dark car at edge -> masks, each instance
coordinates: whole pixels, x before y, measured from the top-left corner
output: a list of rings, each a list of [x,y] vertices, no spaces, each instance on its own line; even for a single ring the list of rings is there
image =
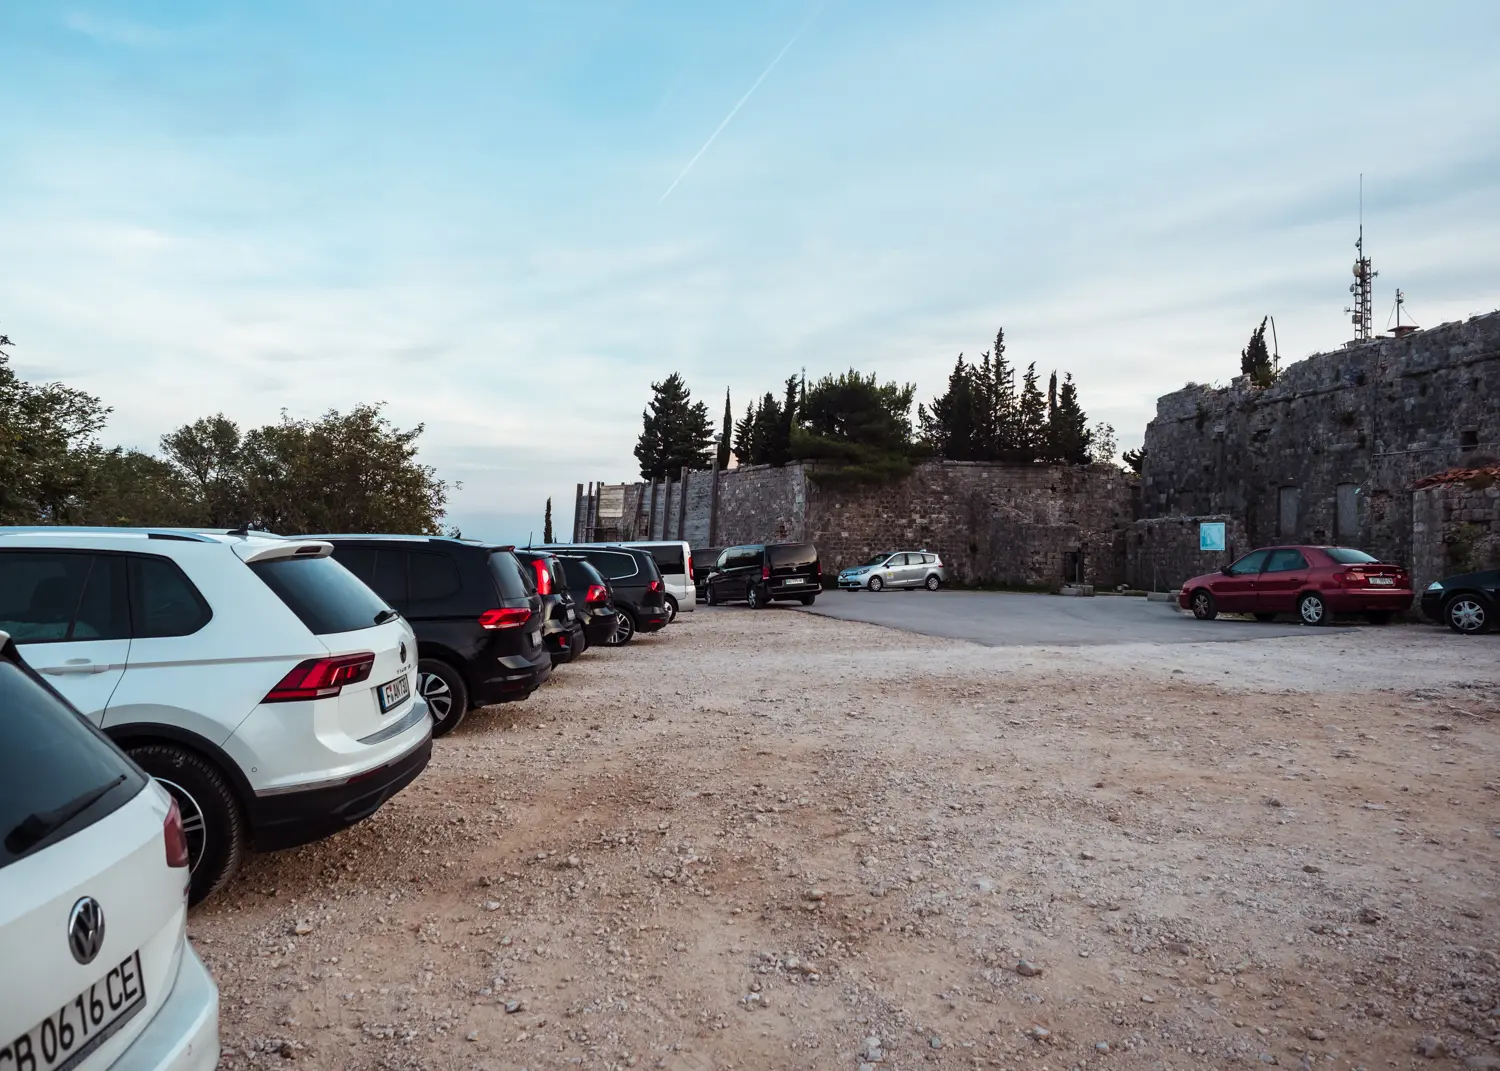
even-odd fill
[[[1464,635],[1479,635],[1493,630],[1500,610],[1500,568],[1457,575],[1432,582],[1422,593],[1420,603],[1424,616]]]
[[[541,548],[566,556],[580,557],[593,565],[608,583],[616,609],[616,629],[605,645],[618,646],[630,641],[636,633],[658,632],[669,623],[670,618],[665,599],[665,584],[655,559],[649,551],[612,544],[554,544]]]
[[[588,642],[572,595],[566,583],[561,562],[553,552],[518,548],[514,551],[523,564],[532,571],[534,584],[542,601],[543,623],[543,638],[555,665],[571,662],[583,652]]]
[[[558,554],[566,585],[571,595],[589,645],[606,646],[614,635],[618,626],[617,614],[609,584],[593,565],[582,557],[572,555]]]

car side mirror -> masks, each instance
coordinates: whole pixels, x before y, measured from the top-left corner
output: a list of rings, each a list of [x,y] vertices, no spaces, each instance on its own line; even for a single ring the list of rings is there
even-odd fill
[[[1232,572],[1232,566],[1224,566],[1220,571],[1222,574],[1227,576],[1234,575]]]

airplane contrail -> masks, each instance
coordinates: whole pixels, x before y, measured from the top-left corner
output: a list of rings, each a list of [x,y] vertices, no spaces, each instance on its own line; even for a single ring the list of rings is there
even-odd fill
[[[820,3],[778,53],[746,92],[733,107],[660,198],[658,204],[663,203],[709,148],[717,137],[751,96],[816,17],[824,5]]]

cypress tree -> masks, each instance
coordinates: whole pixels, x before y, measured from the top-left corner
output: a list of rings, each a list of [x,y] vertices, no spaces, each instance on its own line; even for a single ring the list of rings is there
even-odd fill
[[[1027,463],[1044,460],[1047,452],[1047,402],[1039,387],[1034,361],[1025,372],[1017,410],[1017,427],[1015,460]]]
[[[731,408],[730,393],[726,387],[724,411],[717,446],[717,465],[720,470],[726,469],[729,463],[731,446],[731,438],[736,430]]]

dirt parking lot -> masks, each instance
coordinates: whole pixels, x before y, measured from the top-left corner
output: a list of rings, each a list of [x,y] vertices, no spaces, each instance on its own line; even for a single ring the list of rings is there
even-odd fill
[[[224,1068],[880,1068],[1500,1067],[1500,901],[1499,643],[1415,627],[1323,631],[1236,644],[991,648],[778,609],[701,611],[623,650],[594,650],[526,703],[477,713],[438,746],[427,774],[367,823],[317,846],[252,859],[231,890],[192,914],[190,932],[221,986]]]

